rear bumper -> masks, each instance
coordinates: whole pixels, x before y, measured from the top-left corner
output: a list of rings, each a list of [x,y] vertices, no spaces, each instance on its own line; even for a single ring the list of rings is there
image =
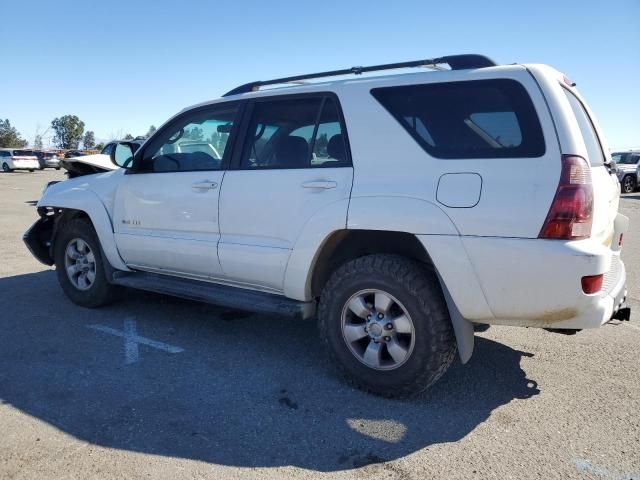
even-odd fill
[[[454,245],[459,242],[463,248],[455,248],[444,260],[440,254],[446,249],[432,251],[438,244],[420,235],[421,240],[429,252],[459,311],[465,319],[479,323],[560,329],[578,329],[595,328],[609,321],[624,304],[626,297],[626,273],[617,244],[606,246],[594,240],[568,241],[488,237],[469,237],[447,238],[446,243]],[[604,274],[603,290],[594,294],[584,294],[581,284],[582,276]],[[617,238],[628,229],[628,218],[618,214],[613,239]]]
[[[39,169],[40,165],[38,161],[32,161],[34,162],[28,161],[29,162],[23,161],[19,162],[13,162],[13,164],[11,167],[12,170],[32,170]]]

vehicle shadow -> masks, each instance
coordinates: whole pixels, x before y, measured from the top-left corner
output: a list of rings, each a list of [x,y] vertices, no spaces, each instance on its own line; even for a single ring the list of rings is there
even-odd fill
[[[539,393],[536,382],[528,378],[520,366],[521,357],[532,355],[477,336],[475,354],[467,366],[456,364],[426,395],[410,400],[388,400],[354,390],[335,377],[320,346],[314,323],[259,316],[130,290],[121,303],[93,311],[72,305],[61,293],[52,270],[0,279],[0,297],[4,311],[0,321],[0,400],[81,440],[105,447],[203,461],[222,465],[250,467],[295,466],[325,472],[349,469],[400,458],[431,445],[460,440],[488,418],[495,409],[516,399],[526,399]],[[125,318],[135,318],[137,334],[185,349],[175,354],[140,345],[140,360],[126,365],[123,339],[86,327],[95,323],[122,330]],[[33,302],[33,292],[38,292],[38,302]]]

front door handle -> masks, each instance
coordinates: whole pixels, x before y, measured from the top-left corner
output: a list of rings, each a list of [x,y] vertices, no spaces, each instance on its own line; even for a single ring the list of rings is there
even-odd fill
[[[337,182],[331,181],[321,180],[323,181],[310,181],[302,183],[302,188],[319,189],[332,189],[337,187]]]
[[[192,184],[192,188],[199,190],[211,190],[216,189],[218,185],[216,182],[210,181],[204,181],[200,182],[197,182]]]

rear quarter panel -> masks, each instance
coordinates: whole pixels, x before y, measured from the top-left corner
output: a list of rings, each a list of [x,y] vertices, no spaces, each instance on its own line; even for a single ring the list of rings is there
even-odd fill
[[[355,85],[345,82],[338,91],[346,119],[354,166],[354,180],[348,228],[357,228],[354,222],[362,223],[359,216],[357,220],[352,213],[365,208],[362,204],[375,197],[406,197],[421,200],[441,211],[460,235],[536,238],[545,219],[556,189],[560,173],[560,148],[549,110],[534,78],[521,65],[452,72],[435,72],[372,80],[369,85],[361,83]],[[370,93],[371,88],[409,84],[488,79],[512,78],[524,85],[531,97],[541,123],[546,146],[544,156],[536,158],[444,159],[434,158],[422,149],[410,135]],[[474,173],[482,176],[482,189],[479,202],[471,208],[448,207],[437,201],[436,194],[438,183],[443,174]],[[413,211],[395,211],[397,225],[406,223],[409,233],[438,234],[451,234],[451,226],[446,222],[428,222],[417,231]],[[371,213],[375,221],[374,208]]]

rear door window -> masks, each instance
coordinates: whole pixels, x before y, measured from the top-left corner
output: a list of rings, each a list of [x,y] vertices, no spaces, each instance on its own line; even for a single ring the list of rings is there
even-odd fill
[[[565,88],[562,88],[569,102],[574,115],[577,121],[587,150],[588,160],[592,166],[600,166],[605,163],[605,159],[601,145],[594,127],[584,107],[575,95]]]
[[[331,97],[304,96],[299,98],[269,99],[256,101],[252,111],[240,164],[241,169],[289,169],[331,167],[340,167],[348,165],[346,144],[336,101]]]
[[[445,159],[515,157],[539,157],[545,153],[545,145],[542,130],[533,104],[525,88],[515,80],[505,79],[496,79],[378,88],[372,90],[372,94],[428,153],[436,157]]]

